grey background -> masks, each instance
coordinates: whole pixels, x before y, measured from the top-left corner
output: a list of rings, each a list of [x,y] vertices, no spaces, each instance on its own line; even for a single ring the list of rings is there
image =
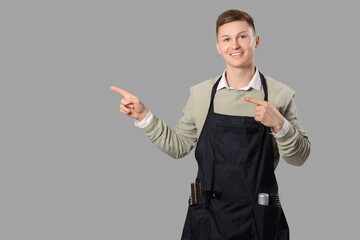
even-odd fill
[[[195,177],[197,168],[192,152],[183,159],[173,160],[151,144],[130,119],[119,112],[120,96],[108,89],[113,84],[138,96],[148,108],[172,127],[176,125],[189,94],[189,87],[204,80],[221,74],[225,66],[215,47],[215,20],[222,11],[232,8],[244,9],[254,17],[258,36],[262,39],[256,53],[256,64],[262,72],[294,88],[300,117],[312,143],[312,153],[306,164],[299,168],[281,162],[276,170],[284,209],[290,226],[292,239],[354,239],[359,233],[359,197],[358,116],[357,100],[359,54],[358,5],[355,1],[199,1],[42,1],[38,0],[20,1],[1,0],[0,5],[0,127],[0,239],[8,240],[19,239],[180,239],[186,213],[189,184]]]

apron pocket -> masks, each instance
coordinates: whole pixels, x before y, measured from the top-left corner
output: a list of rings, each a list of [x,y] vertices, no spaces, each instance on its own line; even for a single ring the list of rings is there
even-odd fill
[[[210,236],[211,231],[210,230],[210,224],[211,216],[209,212],[205,209],[203,208],[203,204],[198,203],[200,204],[189,205],[187,214],[181,239],[182,240],[206,240],[211,239]]]
[[[255,237],[254,239],[257,240],[275,240],[282,210],[280,206],[268,206],[260,205],[256,203],[257,204],[254,204],[253,227],[253,233]]]
[[[238,239],[251,240],[252,238],[251,226],[252,224],[251,220],[252,212],[252,204],[232,202],[223,200],[218,200],[214,199],[210,200],[209,209],[212,213],[215,226],[221,236],[225,239],[232,240]]]

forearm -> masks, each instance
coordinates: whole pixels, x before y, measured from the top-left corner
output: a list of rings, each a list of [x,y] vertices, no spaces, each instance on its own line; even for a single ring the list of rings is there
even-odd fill
[[[291,124],[289,130],[286,135],[280,138],[276,138],[277,143],[280,155],[286,162],[292,165],[299,166],[303,165],[305,161],[306,161],[310,154],[311,145],[306,134],[301,132],[297,129]]]
[[[165,122],[153,115],[153,118],[149,124],[145,127],[143,129],[146,135],[151,142],[161,150],[170,156],[174,158],[181,158],[188,154],[196,144],[196,130],[191,125],[187,125],[183,126],[180,123],[175,130],[167,126]]]

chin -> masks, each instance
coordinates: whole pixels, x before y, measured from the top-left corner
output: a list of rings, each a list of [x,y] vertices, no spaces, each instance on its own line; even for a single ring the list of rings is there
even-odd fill
[[[247,68],[251,66],[250,64],[246,63],[228,63],[227,66],[229,66],[233,68]]]

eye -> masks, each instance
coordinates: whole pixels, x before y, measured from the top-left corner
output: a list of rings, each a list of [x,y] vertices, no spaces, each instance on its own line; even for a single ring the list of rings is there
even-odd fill
[[[242,39],[244,39],[248,36],[244,35],[241,35],[240,38]]]
[[[230,38],[227,38],[223,39],[224,42],[226,42],[230,40]]]

